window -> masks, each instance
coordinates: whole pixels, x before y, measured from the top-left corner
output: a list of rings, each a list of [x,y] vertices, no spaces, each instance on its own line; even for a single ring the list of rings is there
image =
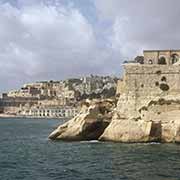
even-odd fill
[[[148,62],[148,64],[153,64],[153,62],[151,58]]]
[[[171,57],[171,63],[173,64],[177,62],[179,60],[179,56],[176,54],[172,54]]]
[[[166,63],[166,58],[164,57],[160,57],[158,60],[158,64],[163,65],[167,64]]]

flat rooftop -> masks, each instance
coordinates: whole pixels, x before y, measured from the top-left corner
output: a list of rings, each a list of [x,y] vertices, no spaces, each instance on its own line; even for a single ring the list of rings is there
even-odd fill
[[[143,52],[161,52],[174,51],[180,51],[180,49],[165,49],[159,50],[161,49],[157,50],[143,50]]]

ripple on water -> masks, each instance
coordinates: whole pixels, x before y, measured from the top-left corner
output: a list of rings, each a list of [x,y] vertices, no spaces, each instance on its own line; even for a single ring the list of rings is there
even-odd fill
[[[50,141],[47,137],[53,128],[60,124],[60,120],[50,120],[26,119],[26,121],[15,119],[0,119],[0,130],[1,134],[0,139],[0,180],[18,180],[22,179],[27,180],[77,180],[93,179],[100,180],[117,180],[125,179],[144,180],[180,180],[180,146],[175,144],[162,144],[158,143],[138,144],[127,144],[93,141],[70,142]]]

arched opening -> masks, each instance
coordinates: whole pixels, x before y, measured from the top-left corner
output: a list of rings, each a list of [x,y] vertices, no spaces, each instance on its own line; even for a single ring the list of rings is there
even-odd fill
[[[176,63],[179,59],[179,55],[175,54],[172,54],[171,57],[171,62],[172,64]]]
[[[167,63],[166,62],[166,58],[164,57],[160,57],[158,60],[158,64],[162,65],[166,65]]]
[[[153,64],[153,61],[150,59],[148,62],[148,64]]]

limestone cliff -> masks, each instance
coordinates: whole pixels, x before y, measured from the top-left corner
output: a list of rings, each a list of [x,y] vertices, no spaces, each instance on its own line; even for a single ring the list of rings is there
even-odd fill
[[[117,92],[119,97],[116,108],[114,102],[106,100],[97,101],[90,104],[76,117],[63,125],[59,126],[50,136],[51,139],[78,140],[83,140],[98,139],[104,141],[129,142],[149,142],[153,141],[164,142],[180,142],[180,65],[176,63],[167,65],[151,64],[144,64],[131,63],[124,65],[125,73],[122,80],[118,82]]]
[[[176,96],[169,95],[162,98],[158,97],[146,103],[147,104],[139,109],[139,117],[137,118],[128,119],[123,113],[121,116],[115,107],[115,102],[108,100],[94,101],[83,105],[80,114],[74,118],[62,125],[61,125],[54,131],[50,134],[49,138],[55,140],[65,140],[69,141],[86,140],[114,141],[117,142],[173,142],[180,142],[180,96]]]
[[[180,96],[178,95],[166,95],[168,96],[158,97],[151,101],[145,106],[144,106],[139,110],[140,112],[141,118],[145,121],[151,121],[162,124],[161,125],[160,129],[161,133],[161,142],[180,142]]]
[[[115,120],[110,123],[110,124],[106,129],[99,139],[99,140],[106,141],[126,142],[148,142],[153,140],[155,139],[151,139],[150,135],[152,127],[152,122],[148,122],[131,120]]]
[[[101,101],[97,100],[99,101],[93,101],[89,103],[84,104],[79,115],[62,125],[61,125],[54,131],[49,135],[49,138],[55,140],[77,141],[78,140],[97,140],[101,135],[109,124],[112,118],[112,113],[115,106],[115,102],[112,100],[105,100]]]

